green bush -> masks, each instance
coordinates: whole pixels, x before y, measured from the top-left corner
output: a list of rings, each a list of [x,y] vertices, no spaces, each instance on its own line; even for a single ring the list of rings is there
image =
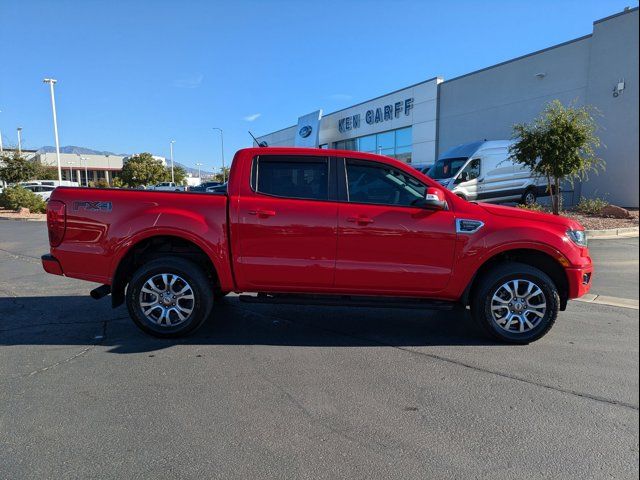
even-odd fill
[[[576,207],[576,211],[582,214],[591,215],[600,215],[605,207],[611,205],[607,201],[603,199],[598,197],[589,199],[582,197],[580,201]]]
[[[95,188],[108,188],[110,187],[108,182],[104,179],[98,179],[98,180],[90,182],[89,181],[89,186]]]
[[[519,204],[518,207],[522,209],[527,210],[538,212],[544,212],[545,208],[541,205],[538,203],[534,203],[529,205],[523,204]]]
[[[28,208],[33,213],[44,213],[46,209],[46,203],[41,197],[29,190],[19,186],[5,188],[0,197],[0,206],[12,210],[19,210],[19,208]]]

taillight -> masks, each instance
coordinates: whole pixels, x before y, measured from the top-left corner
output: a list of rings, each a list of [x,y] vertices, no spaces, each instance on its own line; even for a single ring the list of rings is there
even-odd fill
[[[66,207],[64,203],[54,200],[50,200],[47,205],[47,224],[48,228],[49,242],[52,247],[58,246],[62,241],[65,233],[66,225]]]

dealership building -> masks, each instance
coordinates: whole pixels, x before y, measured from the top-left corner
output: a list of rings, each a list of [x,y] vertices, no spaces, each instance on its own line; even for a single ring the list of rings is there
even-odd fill
[[[575,186],[565,199],[573,204],[581,197],[601,196],[613,203],[628,207],[638,207],[639,200],[638,41],[638,8],[633,8],[594,22],[591,34],[452,79],[436,77],[326,115],[320,111],[301,116],[296,125],[261,136],[257,140],[272,146],[317,146],[323,148],[365,151],[387,155],[416,166],[431,165],[442,152],[461,144],[478,140],[501,140],[511,138],[513,124],[532,121],[550,100],[558,99],[565,104],[589,105],[597,109],[598,135],[602,144],[597,154],[606,162],[606,170]]]

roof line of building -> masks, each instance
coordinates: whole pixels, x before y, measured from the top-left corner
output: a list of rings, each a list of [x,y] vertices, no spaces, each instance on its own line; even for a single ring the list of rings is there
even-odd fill
[[[548,47],[520,56],[483,68],[458,76],[444,81],[441,83],[448,83],[495,68],[533,56],[561,47],[577,42],[585,40],[592,37],[592,34],[589,34],[558,44]]]
[[[476,74],[536,55],[561,47],[585,40],[593,36],[592,33],[548,47],[520,56],[486,67],[446,80],[442,80],[441,84],[459,80],[468,76]],[[437,76],[393,91],[379,96],[327,114],[322,116],[328,116],[370,102],[412,87],[435,80],[442,78]],[[621,12],[597,20],[593,22],[594,25],[614,18],[623,15],[637,11],[640,7],[635,7],[631,8],[627,8]],[[257,137],[260,138],[280,132],[295,127],[295,124]]]
[[[640,7],[635,7],[631,8],[627,7],[621,12],[619,12],[595,21],[593,23],[594,25],[614,18],[619,16],[631,13],[638,10],[639,8]]]

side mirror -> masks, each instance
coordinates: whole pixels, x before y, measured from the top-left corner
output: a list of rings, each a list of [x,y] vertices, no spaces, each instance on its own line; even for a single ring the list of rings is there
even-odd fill
[[[429,210],[446,210],[448,207],[445,197],[444,192],[438,188],[428,187],[424,198],[415,203],[416,206]]]

